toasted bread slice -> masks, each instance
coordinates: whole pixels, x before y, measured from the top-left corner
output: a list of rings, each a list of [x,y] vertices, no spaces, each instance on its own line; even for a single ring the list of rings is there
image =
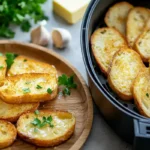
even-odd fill
[[[146,30],[148,28],[149,30],[150,26],[150,17],[146,23],[145,28]]]
[[[14,125],[9,122],[2,120],[0,120],[0,149],[10,146],[14,141],[15,140],[17,135],[17,131]]]
[[[14,61],[14,62],[11,67],[8,71],[7,75],[10,76],[21,74],[28,73],[47,73],[55,75],[57,75],[57,71],[55,67],[52,65],[42,62],[40,62],[36,60],[34,60],[30,58],[23,56],[21,56],[21,55],[17,57]]]
[[[106,24],[108,27],[112,27],[118,30],[121,34],[126,35],[126,22],[129,11],[133,8],[133,5],[129,4],[131,3],[125,2],[121,2],[117,3],[111,7],[110,7],[105,16],[105,20],[104,18]]]
[[[44,73],[39,74],[35,73],[30,73],[32,74],[25,74],[7,77],[3,80],[0,81],[0,97],[4,102],[9,103],[15,104],[25,103],[29,103],[46,101],[51,100],[57,96],[57,92],[58,86],[57,81],[57,77],[53,75],[49,74],[42,74]]]
[[[7,65],[5,60],[6,60],[5,56],[0,56],[0,80],[4,79],[6,75]]]
[[[16,122],[19,117],[24,113],[28,112],[29,111],[33,111],[37,109],[39,105],[39,103],[35,103],[21,104],[10,104],[6,103],[1,100],[0,101],[0,119],[12,122]]]
[[[136,41],[135,44],[134,49],[135,47],[135,50],[139,53],[141,57],[144,62],[148,62],[150,58],[150,41],[149,43],[150,39],[150,19],[149,19],[143,32]]]
[[[143,32],[145,25],[146,22],[150,16],[150,12],[149,9],[141,7],[136,7],[134,8],[129,12],[127,20],[127,27],[126,32],[127,30],[127,37],[128,45],[131,47],[133,47],[135,43],[135,42],[141,33]]]
[[[140,113],[145,116],[150,117],[150,110],[149,112],[150,106],[150,75],[149,68],[144,68],[146,69],[141,70],[137,77],[136,78],[133,84],[133,93],[134,101]]]
[[[40,109],[39,115],[35,115],[34,113],[30,112],[22,115],[19,119],[17,123],[17,128],[18,134],[22,139],[27,141],[37,146],[44,147],[55,146],[60,144],[67,140],[69,138],[70,138],[74,131],[75,127],[75,118],[71,113],[67,112],[59,111],[41,110]],[[51,115],[52,119],[51,124],[54,125],[50,127],[50,126],[51,125],[47,124],[40,128],[35,125],[32,124],[36,117],[37,118],[43,122],[43,117],[50,117]]]
[[[127,49],[122,49],[116,53],[114,57],[112,62],[111,67],[108,78],[108,82],[110,86],[118,95],[118,96],[124,100],[131,100],[133,97],[131,89],[133,82],[139,72],[143,67],[144,69],[144,65],[138,53],[131,49],[129,49],[125,48]]]
[[[127,47],[127,44],[125,40],[121,34],[116,30],[113,28],[98,28],[93,34],[91,38],[91,42],[93,54],[97,62],[103,73],[108,74],[108,70],[110,66],[110,63],[114,54],[123,47]]]

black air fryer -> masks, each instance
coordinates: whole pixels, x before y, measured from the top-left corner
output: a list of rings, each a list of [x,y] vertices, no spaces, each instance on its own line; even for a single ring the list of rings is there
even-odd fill
[[[133,145],[134,150],[149,150],[150,148],[150,119],[145,117],[141,115],[140,114],[136,108],[133,101],[129,102],[124,101],[119,98],[111,89],[108,85],[107,80],[107,79],[101,71],[98,66],[92,54],[90,43],[90,38],[95,29],[106,26],[104,22],[104,17],[109,7],[118,2],[120,1],[118,0],[92,0],[87,10],[83,20],[81,32],[81,42],[82,52],[86,69],[88,76],[88,80],[91,92],[92,95],[95,102],[106,120],[116,133],[126,141],[130,143],[133,143],[134,147]],[[148,0],[128,0],[126,1],[136,6],[141,6],[145,7],[150,8],[150,1]]]

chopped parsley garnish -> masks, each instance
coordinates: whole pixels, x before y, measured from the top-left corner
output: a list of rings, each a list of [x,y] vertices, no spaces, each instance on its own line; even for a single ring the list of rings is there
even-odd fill
[[[37,89],[41,89],[43,88],[39,85],[37,85],[36,87]]]
[[[35,119],[30,123],[34,125],[35,126],[37,126],[42,123],[41,122],[38,118],[33,118]]]
[[[146,96],[149,97],[149,93],[146,93]]]
[[[35,133],[39,131],[38,130],[37,128],[34,128],[34,131]]]
[[[61,86],[63,86],[63,94],[66,95],[70,95],[71,93],[70,89],[73,89],[71,88],[76,89],[77,88],[77,84],[75,83],[74,82],[74,76],[67,77],[64,73],[61,77],[60,75],[58,79],[58,84]]]
[[[24,88],[26,89],[22,89],[24,94],[29,93],[31,92],[29,88]]]
[[[52,89],[50,88],[48,88],[47,91],[47,93],[51,94],[52,93]]]
[[[35,115],[37,115],[39,114],[39,110],[35,110],[34,114],[35,112]]]
[[[27,83],[27,85],[31,83],[32,82],[27,81],[29,82],[25,82],[26,85]]]
[[[4,54],[6,55],[6,60],[5,60],[7,64],[7,68],[10,69],[11,65],[14,63],[14,59],[19,55],[12,53],[8,53]]]
[[[26,60],[28,59],[24,59],[24,62],[28,61]]]
[[[54,126],[52,123],[53,119],[52,120],[52,116],[47,117],[43,116],[42,118],[42,122],[39,118],[34,118],[34,120],[30,123],[33,125],[39,128],[41,128],[48,124],[52,129]]]
[[[5,67],[1,66],[0,65],[0,69],[3,69]]]

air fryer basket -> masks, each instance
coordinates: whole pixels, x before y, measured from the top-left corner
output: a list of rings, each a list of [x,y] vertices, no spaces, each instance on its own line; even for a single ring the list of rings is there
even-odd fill
[[[134,139],[135,149],[145,148],[150,145],[150,119],[147,118],[139,114],[139,113],[135,106],[133,101],[129,102],[124,101],[122,100],[112,91],[107,82],[107,78],[104,75],[100,70],[92,54],[90,44],[90,39],[91,35],[96,28],[102,27],[106,26],[104,22],[104,16],[109,7],[120,0],[93,0],[89,6],[85,15],[82,26],[81,36],[81,40],[82,52],[85,64],[89,77],[89,83],[91,90],[93,98],[99,100],[94,100],[97,102],[95,103],[100,103],[99,107],[105,118],[107,116],[104,112],[104,108],[101,108],[107,105],[112,105],[112,108],[117,109],[116,112],[122,117],[119,117],[115,121],[113,121],[111,119],[111,123],[119,129],[119,126],[123,129],[123,126],[125,130],[130,130],[125,132],[132,132],[127,135],[123,135],[125,131],[118,131],[115,129],[121,136],[129,142],[133,142],[133,137]],[[129,2],[135,6],[140,6],[149,7],[150,9],[150,2],[147,0],[128,0],[128,3]],[[129,126],[130,129],[127,129],[125,126]],[[116,122],[121,123],[116,125],[114,122],[118,123]],[[122,125],[120,125],[121,124],[123,121],[124,125]],[[99,97],[95,96],[99,94]],[[103,103],[107,103],[104,106]],[[103,101],[102,99],[107,99]],[[132,137],[127,137],[129,136],[134,136]],[[118,119],[119,118],[120,120],[118,121]],[[97,91],[97,93],[94,92]],[[106,102],[109,101],[109,103]],[[124,117],[124,119],[121,118]],[[105,119],[108,120],[108,118]]]
[[[100,70],[92,54],[91,47],[90,43],[89,45],[89,48],[87,50],[87,55],[90,67],[95,78],[99,85],[101,85],[103,89],[111,98],[112,99],[119,105],[128,111],[138,116],[144,118],[138,112],[135,106],[133,101],[129,102],[123,101],[112,91],[108,84],[107,79],[104,75]],[[91,26],[90,22],[88,28],[89,29],[93,28],[92,29],[88,34],[88,42],[89,40],[91,35],[96,28],[102,27],[106,26],[104,22],[104,16],[106,12],[110,6],[117,2],[118,1],[116,1],[108,5],[104,11],[100,16],[98,20],[96,20],[96,27],[95,25],[91,27]],[[150,7],[150,2],[147,1],[147,0],[141,2],[145,2],[146,1],[146,3],[137,3],[140,1],[136,0],[132,0],[128,2],[130,2],[136,6],[136,4],[139,4],[139,6],[144,6],[144,7],[149,5]],[[113,1],[111,0],[107,0],[106,3],[109,1]],[[91,19],[89,15],[89,17],[89,22]],[[103,2],[102,4],[104,4]]]

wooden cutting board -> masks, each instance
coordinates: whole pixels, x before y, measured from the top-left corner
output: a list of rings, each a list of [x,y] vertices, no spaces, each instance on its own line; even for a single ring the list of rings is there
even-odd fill
[[[67,74],[68,76],[73,75],[75,75],[75,81],[78,85],[77,89],[75,89],[71,90],[71,95],[69,96],[64,96],[60,94],[58,94],[57,98],[52,101],[44,103],[41,103],[39,109],[49,109],[54,110],[52,109],[63,110],[68,111],[74,114],[76,118],[76,124],[75,131],[73,135],[69,140],[62,144],[58,146],[49,148],[40,148],[30,144],[18,138],[16,140],[12,146],[4,149],[5,150],[77,150],[81,148],[85,142],[90,132],[92,124],[93,118],[93,106],[91,96],[85,82],[79,72],[68,62],[62,57],[52,51],[37,45],[20,43],[12,41],[2,41],[4,40],[0,41],[0,52],[4,53],[9,52],[16,53],[20,55],[24,55],[37,60],[45,62],[51,64],[55,66],[57,70],[59,75],[62,74]]]

